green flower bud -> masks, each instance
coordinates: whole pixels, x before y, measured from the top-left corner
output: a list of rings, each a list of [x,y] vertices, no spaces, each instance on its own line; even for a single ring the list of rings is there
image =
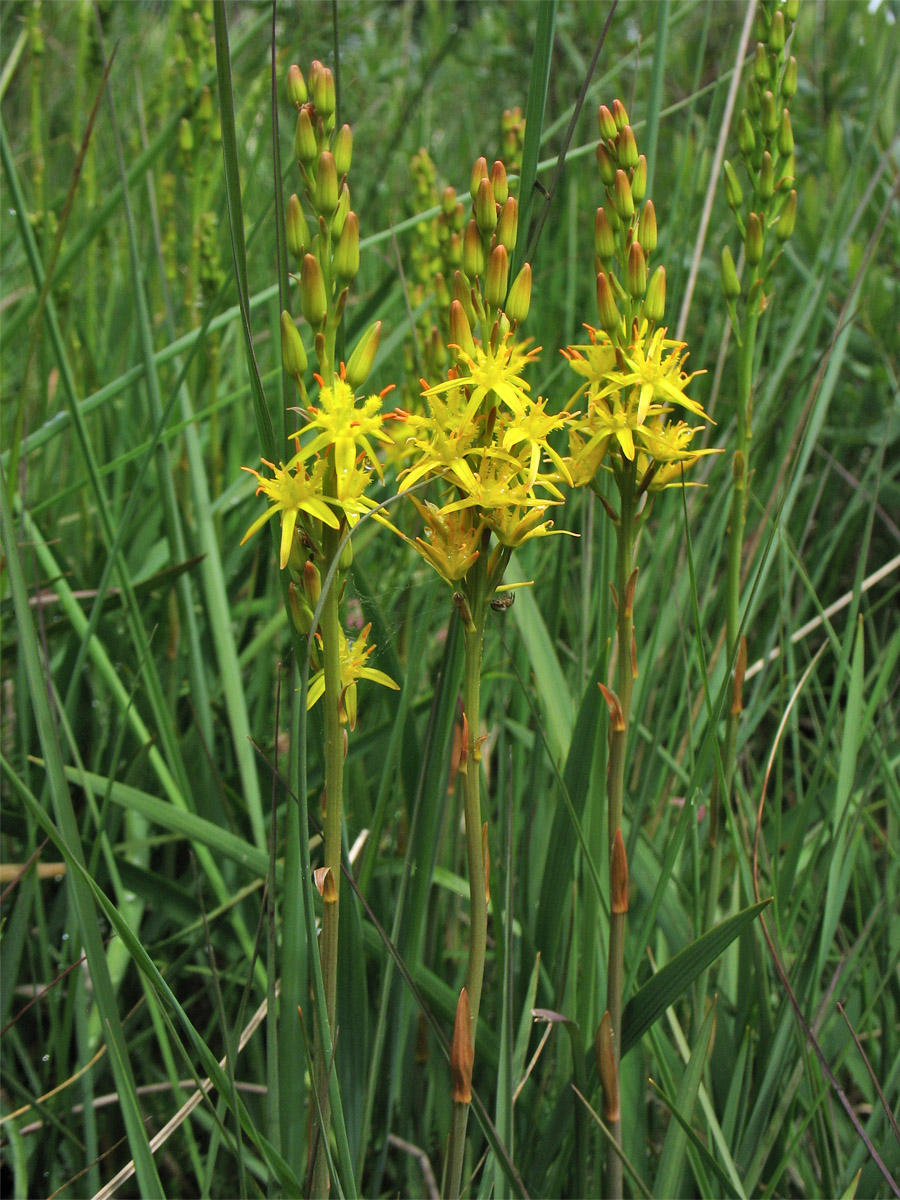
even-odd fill
[[[755,136],[752,123],[748,112],[745,108],[740,114],[737,133],[738,143],[741,153],[745,159],[751,159],[755,149]]]
[[[343,545],[339,559],[339,570],[343,572],[349,571],[352,566],[354,553],[352,539],[348,538]]]
[[[308,100],[308,91],[301,71],[298,65],[292,63],[288,70],[287,83],[287,92],[289,101],[298,109]]]
[[[776,108],[774,95],[769,89],[762,93],[761,102],[760,127],[765,135],[770,136],[776,132],[779,124],[779,116]]]
[[[784,49],[785,41],[785,18],[783,10],[777,9],[773,15],[769,34],[768,43],[771,50],[779,54]]]
[[[308,108],[304,107],[299,111],[294,140],[294,153],[298,163],[308,168],[315,159],[317,154],[317,145],[315,133]]]
[[[780,243],[784,243],[792,236],[795,225],[797,209],[797,191],[792,189],[782,212],[775,227],[775,236]]]
[[[601,142],[596,149],[596,154],[601,181],[606,187],[611,187],[615,180],[616,174],[616,166],[614,160],[605,146]]]
[[[497,225],[497,206],[490,180],[485,177],[480,180],[475,200],[475,218],[478,230],[485,235],[491,234]]]
[[[461,271],[454,271],[452,286],[453,299],[461,304],[470,327],[476,324],[477,316],[472,298],[472,288]]]
[[[434,279],[434,288],[435,300],[439,310],[444,310],[449,309],[452,298],[443,273],[437,272]]]
[[[458,267],[462,265],[463,261],[463,242],[458,232],[454,231],[448,239],[444,251],[444,256],[447,264],[452,267]]]
[[[354,392],[362,388],[372,369],[378,347],[382,322],[377,320],[362,336],[356,345],[346,365],[346,380]]]
[[[449,218],[453,216],[456,206],[456,194],[454,188],[448,185],[443,191],[441,199],[441,205],[443,214]]]
[[[357,216],[351,210],[347,215],[334,255],[333,263],[335,272],[339,280],[347,283],[355,277],[359,269],[359,229]]]
[[[307,223],[297,194],[291,194],[286,215],[286,237],[288,250],[293,257],[300,262],[310,243],[310,237]]]
[[[619,99],[613,100],[612,113],[617,130],[620,131],[629,123],[628,115],[623,105]]]
[[[280,317],[282,356],[283,367],[286,373],[296,380],[299,384],[307,368],[308,362],[307,355],[299,332],[288,310],[283,310]]]
[[[799,10],[799,0],[786,0],[784,11],[786,20],[791,24],[796,21]]]
[[[315,79],[313,87],[313,100],[318,117],[322,117],[327,127],[336,110],[336,97],[334,77],[330,69],[319,63],[319,68],[315,73]]]
[[[345,222],[350,210],[350,193],[345,181],[340,188],[338,205],[331,222],[331,231],[333,239],[339,239],[343,231]]]
[[[615,121],[609,108],[605,105],[601,105],[598,110],[598,121],[599,131],[602,138],[610,142],[614,141],[617,135],[617,129]]]
[[[513,283],[506,300],[505,311],[508,318],[512,321],[520,323],[526,319],[530,306],[532,278],[531,264],[525,263]]]
[[[187,117],[182,117],[179,126],[178,141],[179,149],[183,154],[190,155],[194,147],[194,139],[191,124]]]
[[[474,357],[475,351],[474,341],[472,336],[470,323],[463,305],[459,300],[455,299],[451,304],[450,309],[449,327],[450,333],[450,344],[457,347],[471,357]]]
[[[505,205],[509,195],[509,188],[506,170],[503,162],[497,159],[493,165],[490,178],[491,185],[496,202],[502,206]]]
[[[308,636],[313,620],[314,610],[310,608],[297,585],[292,581],[289,585],[289,597],[292,620],[298,632],[303,636]]]
[[[498,243],[504,245],[510,253],[515,249],[517,236],[518,206],[515,197],[509,197],[503,205],[497,224],[496,237]]]
[[[727,245],[722,248],[721,261],[721,283],[724,296],[731,301],[741,295],[741,288],[734,260],[730,249]]]
[[[754,211],[748,214],[745,236],[745,259],[752,266],[758,265],[763,256],[764,242],[764,236],[762,224],[759,217]]]
[[[633,240],[629,248],[626,273],[626,280],[629,293],[635,300],[643,297],[647,287],[647,271],[646,258],[640,244],[637,240]]]
[[[766,47],[762,42],[758,42],[755,48],[754,61],[754,77],[759,84],[763,87],[769,82],[769,61]]]
[[[210,90],[208,86],[203,87],[197,106],[197,118],[204,124],[208,124],[213,115],[213,110],[211,94]]]
[[[786,158],[792,155],[794,150],[794,140],[789,110],[784,107],[778,133],[778,139],[777,143],[779,154]]]
[[[502,245],[496,245],[491,252],[487,267],[484,294],[487,304],[493,308],[502,307],[508,288],[509,260],[506,248]]]
[[[614,233],[605,209],[601,207],[596,210],[595,221],[595,249],[598,256],[604,263],[614,258],[616,249]]]
[[[467,277],[472,281],[477,277],[483,277],[485,268],[485,255],[483,241],[474,218],[469,221],[464,238],[462,256],[462,266]]]
[[[631,188],[633,200],[638,204],[643,200],[646,193],[647,181],[647,161],[645,155],[640,155],[638,163],[634,170],[631,182]]]
[[[606,274],[602,272],[597,275],[597,297],[599,318],[601,327],[607,332],[611,334],[619,329],[621,325],[621,319],[609,281]]]
[[[742,207],[743,201],[743,194],[737,174],[729,161],[726,160],[724,164],[724,176],[726,200],[729,206],[733,211],[738,210]]]
[[[781,84],[781,94],[786,99],[790,99],[797,92],[798,74],[796,58],[791,55],[785,66]]]
[[[332,149],[338,176],[345,176],[350,170],[352,155],[353,136],[349,124],[344,124],[335,136]]]
[[[649,281],[643,304],[643,315],[649,320],[657,323],[663,320],[665,309],[666,287],[666,276],[664,266],[659,266],[655,271]]]
[[[634,203],[630,184],[627,176],[621,168],[616,171],[613,197],[614,207],[619,217],[626,225],[634,214]]]
[[[313,329],[317,329],[324,321],[327,311],[327,302],[323,275],[318,261],[312,254],[308,253],[304,256],[301,268],[300,289],[301,310],[306,320]]]
[[[625,125],[619,133],[616,140],[617,155],[619,166],[627,170],[636,167],[638,163],[638,151],[637,144],[633,129],[630,125]]]
[[[651,200],[647,200],[642,209],[638,225],[637,237],[641,245],[648,255],[657,248],[658,237],[657,222],[654,205]]]
[[[774,165],[770,152],[764,151],[755,189],[757,194],[761,200],[765,201],[771,198],[774,193]]]
[[[333,155],[328,151],[323,151],[319,157],[317,169],[314,196],[314,202],[317,212],[327,219],[331,217],[337,209],[339,201],[338,180],[338,175]]]
[[[486,160],[483,156],[477,159],[473,167],[470,179],[470,193],[473,203],[475,202],[481,180],[488,178],[488,172]]]

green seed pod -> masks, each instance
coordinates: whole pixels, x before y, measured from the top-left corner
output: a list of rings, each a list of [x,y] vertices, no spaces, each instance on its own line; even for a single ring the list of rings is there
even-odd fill
[[[280,317],[282,356],[283,367],[286,373],[300,383],[308,365],[307,355],[299,332],[288,310],[283,310]]]
[[[298,65],[292,63],[288,70],[287,83],[287,92],[289,100],[298,110],[308,99],[308,91],[301,71]]]
[[[737,174],[729,161],[726,160],[724,164],[724,176],[726,200],[730,208],[734,211],[738,210],[742,207],[743,201],[743,194]]]
[[[296,260],[301,261],[310,243],[310,237],[307,223],[297,194],[291,194],[286,215],[286,238],[288,250]]]
[[[779,243],[785,243],[792,235],[795,227],[797,208],[797,191],[792,189],[782,212],[775,227],[775,236]]]
[[[735,264],[730,248],[726,245],[722,248],[721,261],[721,283],[724,296],[732,301],[741,295],[741,288]]]
[[[629,248],[626,273],[626,281],[629,292],[633,299],[639,299],[643,297],[647,287],[647,269],[646,258],[640,244],[637,240],[633,240]]]
[[[344,124],[335,136],[332,149],[338,176],[346,176],[350,169],[352,154],[353,136],[349,124]]]
[[[605,209],[601,207],[596,210],[595,221],[595,249],[598,256],[604,263],[614,258],[616,249],[614,233]]]
[[[666,286],[666,276],[664,266],[659,266],[652,275],[648,284],[643,304],[643,315],[649,320],[657,323],[663,321],[665,310]]]
[[[748,216],[745,237],[745,259],[752,266],[758,265],[762,259],[764,247],[764,236],[762,224],[756,212],[751,212]]]
[[[301,310],[306,320],[313,329],[318,329],[324,321],[327,311],[327,302],[323,275],[318,261],[313,254],[307,253],[303,259],[301,270],[300,289]]]
[[[651,200],[647,200],[642,208],[637,231],[638,240],[647,254],[653,253],[657,246],[658,238],[657,221],[653,204]]]
[[[362,336],[356,345],[346,365],[346,378],[349,385],[355,392],[363,387],[373,367],[378,347],[382,325],[381,321],[376,321]]]
[[[484,294],[487,304],[493,308],[502,307],[508,288],[509,260],[506,248],[502,245],[497,245],[491,252],[487,266]]]
[[[505,311],[508,318],[512,321],[520,323],[526,319],[530,306],[532,278],[531,264],[525,263],[513,283],[506,300]]]
[[[347,215],[334,255],[333,264],[336,275],[341,282],[349,282],[357,275],[359,268],[359,229],[357,216],[351,210]]]

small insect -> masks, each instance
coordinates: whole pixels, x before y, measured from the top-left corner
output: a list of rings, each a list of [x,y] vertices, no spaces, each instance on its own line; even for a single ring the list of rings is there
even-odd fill
[[[513,604],[515,597],[514,592],[508,592],[503,594],[494,596],[490,603],[493,610],[497,612],[504,612]]]

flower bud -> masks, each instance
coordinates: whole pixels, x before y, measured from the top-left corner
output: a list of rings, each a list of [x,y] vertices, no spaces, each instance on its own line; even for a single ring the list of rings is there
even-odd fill
[[[453,215],[456,207],[456,194],[454,188],[448,185],[443,191],[441,199],[441,206],[443,214],[449,218]]]
[[[316,210],[327,219],[333,215],[339,204],[338,179],[334,156],[328,151],[323,151],[319,157],[316,177],[314,197]]]
[[[462,265],[463,259],[463,242],[458,232],[453,231],[448,239],[444,251],[445,262],[452,267],[458,267]]]
[[[621,319],[607,275],[601,271],[597,278],[597,294],[598,310],[601,326],[607,333],[612,333],[620,328]]]
[[[505,204],[509,196],[509,188],[506,170],[503,162],[499,160],[495,160],[490,177],[491,185],[496,202],[502,206]]]
[[[625,223],[629,223],[634,211],[633,197],[628,177],[622,169],[617,169],[615,176],[613,198],[615,209],[621,220]]]
[[[310,608],[297,585],[293,581],[289,585],[289,597],[291,616],[295,627],[302,636],[308,636],[313,620],[313,609]]]
[[[495,308],[501,306],[505,299],[508,286],[509,262],[507,251],[504,245],[497,245],[491,252],[487,267],[484,293],[485,299],[488,305]]]
[[[769,90],[765,90],[761,96],[760,129],[768,136],[774,134],[779,124],[779,118],[775,103],[774,94]]]
[[[468,318],[462,304],[458,299],[454,299],[450,306],[449,326],[450,336],[450,344],[454,345],[471,357],[475,355],[475,347]]]
[[[769,61],[767,52],[764,43],[758,42],[755,48],[754,61],[754,77],[761,86],[765,86],[769,81]]]
[[[658,242],[657,222],[654,205],[651,200],[647,200],[642,208],[637,231],[637,237],[642,247],[648,255],[656,249]]]
[[[329,118],[333,117],[336,107],[336,97],[334,77],[332,71],[323,65],[319,64],[320,69],[316,72],[313,90],[313,100],[317,114],[322,117],[328,128]]]
[[[788,199],[776,225],[775,232],[776,239],[781,243],[785,242],[792,236],[795,225],[797,209],[797,191],[793,188],[789,194]]]
[[[327,311],[327,303],[323,276],[318,260],[308,252],[303,259],[301,270],[300,289],[301,310],[310,327],[317,329],[324,321]]]
[[[352,130],[348,124],[344,124],[335,136],[332,149],[337,173],[339,177],[344,176],[349,172],[351,163],[353,139]]]
[[[307,88],[301,71],[298,65],[292,63],[289,68],[287,80],[287,92],[289,100],[298,110],[308,99]]]
[[[730,249],[726,244],[721,251],[721,283],[724,296],[731,301],[741,295],[741,288],[734,260]]]
[[[287,248],[292,256],[300,262],[310,243],[310,236],[306,220],[297,194],[291,194],[285,219]]]
[[[492,233],[497,223],[497,207],[492,187],[489,179],[485,177],[480,180],[475,199],[475,218],[478,229],[482,234],[488,235]]]
[[[626,170],[637,166],[638,160],[638,150],[635,135],[631,126],[626,124],[619,133],[616,140],[617,156],[619,165]]]
[[[774,193],[774,166],[771,154],[766,150],[763,155],[755,190],[760,199],[765,201],[771,198]]]
[[[608,187],[612,186],[616,175],[616,165],[606,146],[601,143],[596,147],[596,154],[601,182]]]
[[[785,66],[781,84],[781,94],[786,99],[790,99],[796,93],[798,81],[798,72],[796,59],[794,56],[790,56]]]
[[[308,168],[315,159],[317,152],[317,145],[315,133],[308,108],[304,107],[299,111],[294,140],[294,151],[295,157],[300,164]]]
[[[515,248],[517,236],[518,210],[517,200],[513,197],[509,197],[503,205],[498,221],[496,232],[497,242],[505,247],[510,254]]]
[[[733,211],[739,210],[743,203],[743,192],[737,174],[729,161],[725,159],[724,166],[724,178],[726,199],[729,206]]]
[[[346,381],[355,392],[362,388],[372,369],[378,347],[382,322],[377,320],[362,336],[357,343],[346,365]]]
[[[779,154],[786,158],[792,155],[794,150],[794,140],[789,110],[784,108],[782,114],[781,120],[778,131],[778,136],[777,145]]]
[[[777,8],[773,15],[769,33],[768,41],[769,47],[773,52],[779,53],[784,49],[785,41],[785,27],[784,12]]]
[[[631,184],[632,197],[637,204],[642,201],[646,193],[647,183],[647,161],[645,155],[640,155],[638,163],[634,171]]]
[[[330,227],[333,239],[339,239],[343,231],[345,222],[350,210],[350,196],[346,181],[344,181],[340,189],[338,205],[332,218]]]
[[[453,299],[460,303],[471,328],[476,322],[477,316],[473,302],[471,285],[467,281],[463,273],[457,270],[453,274],[452,289]]]
[[[739,147],[744,158],[748,160],[752,158],[755,148],[755,136],[752,123],[748,112],[745,108],[741,113],[739,118],[737,135]]]
[[[612,113],[617,130],[621,131],[625,126],[629,124],[628,115],[623,105],[619,99],[613,100]]]
[[[204,124],[209,123],[213,116],[213,110],[211,94],[210,90],[208,86],[204,86],[199,99],[196,112],[199,120]]]
[[[629,248],[626,272],[626,280],[629,293],[635,299],[640,299],[644,295],[647,285],[647,268],[645,255],[640,244],[637,240],[633,240]]]
[[[307,368],[308,362],[307,355],[299,332],[288,310],[283,310],[280,316],[282,356],[282,362],[285,372],[299,383]]]
[[[179,126],[178,140],[179,150],[186,155],[190,155],[194,147],[194,139],[191,124],[187,117],[182,117]]]
[[[526,319],[530,306],[532,279],[532,271],[529,263],[525,263],[513,283],[506,300],[505,313],[510,320],[520,323]]]
[[[596,210],[595,221],[595,249],[598,256],[604,263],[614,258],[616,249],[614,233],[605,209],[601,207]]]
[[[333,264],[336,275],[343,282],[348,282],[354,278],[358,272],[360,259],[359,254],[359,231],[357,215],[351,210],[347,215],[337,246],[334,253]]]
[[[486,160],[483,156],[477,159],[473,167],[470,179],[470,194],[473,202],[475,202],[481,180],[488,178],[488,172]]]
[[[799,0],[786,0],[784,8],[785,19],[792,24],[796,21],[799,10]]]
[[[659,266],[654,272],[649,281],[643,304],[643,314],[648,320],[658,323],[663,320],[665,311],[666,285],[665,267]]]
[[[764,236],[761,222],[756,212],[751,212],[748,216],[745,235],[745,259],[752,266],[758,265],[762,258],[764,246]]]
[[[463,269],[470,281],[474,281],[476,277],[483,277],[485,267],[485,256],[483,242],[474,218],[469,221],[464,238],[462,256],[462,263]]]
[[[601,105],[598,110],[598,121],[599,131],[602,138],[608,141],[615,141],[617,134],[617,129],[615,121],[609,108],[605,105]]]

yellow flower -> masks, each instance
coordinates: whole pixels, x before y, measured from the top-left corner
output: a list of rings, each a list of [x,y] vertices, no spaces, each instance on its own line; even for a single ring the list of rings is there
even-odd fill
[[[545,452],[568,484],[573,483],[566,463],[546,440],[551,433],[565,427],[571,416],[567,411],[553,416],[545,412],[546,399],[540,398],[536,401],[528,401],[523,412],[517,415],[504,429],[501,444],[504,450],[511,450],[522,443],[527,443],[529,451],[529,463],[525,481],[527,487],[531,488],[537,479],[541,452]]]
[[[428,399],[463,386],[469,391],[468,404],[461,423],[465,426],[474,418],[486,396],[492,392],[514,413],[520,413],[528,402],[529,384],[520,377],[524,368],[538,356],[540,347],[527,351],[524,344],[515,344],[509,334],[497,342],[495,347],[488,343],[486,350],[476,343],[473,356],[458,347],[459,371],[458,378],[450,379],[428,388],[422,393]]]
[[[311,474],[307,474],[303,465],[294,459],[287,468],[282,464],[276,466],[267,460],[261,459],[274,473],[274,478],[266,478],[254,469],[246,467],[240,468],[257,476],[259,483],[256,494],[264,493],[272,504],[250,527],[241,539],[241,546],[264,524],[278,513],[282,513],[282,525],[280,551],[280,568],[285,569],[290,555],[295,527],[302,512],[334,528],[339,528],[339,521],[330,508],[327,498],[322,495],[323,476],[326,465],[324,459],[315,464]]]
[[[645,326],[635,340],[622,353],[625,369],[618,366],[606,373],[604,387],[597,394],[598,398],[619,391],[638,387],[637,425],[642,425],[648,415],[652,400],[676,404],[697,416],[706,417],[701,405],[687,396],[684,389],[694,376],[680,371],[686,356],[686,343],[665,339],[666,328],[657,329],[647,344]]]
[[[469,509],[446,514],[430,502],[422,503],[411,497],[414,505],[428,526],[427,539],[415,538],[414,549],[452,586],[465,577],[479,556],[483,522]]]
[[[570,533],[564,530],[554,530],[552,520],[541,520],[552,503],[541,503],[529,509],[508,505],[485,514],[485,522],[492,530],[501,544],[514,548],[531,538],[556,534]]]
[[[341,691],[339,710],[341,723],[348,723],[351,730],[355,729],[357,714],[357,695],[356,680],[367,679],[397,691],[400,687],[385,672],[364,665],[376,647],[366,645],[371,626],[369,622],[353,642],[349,642],[343,630],[340,630],[340,671]],[[311,709],[324,693],[325,685],[324,669],[318,670],[310,681],[307,696],[307,710]]]
[[[293,461],[306,460],[333,445],[337,498],[341,501],[354,487],[353,477],[355,473],[359,448],[361,458],[368,461],[381,477],[382,467],[370,439],[389,444],[391,440],[382,428],[382,400],[388,389],[379,395],[370,395],[359,405],[352,389],[342,376],[335,375],[331,386],[325,386],[319,375],[318,406],[309,406],[307,423],[294,437],[301,437],[311,430],[321,430],[317,435],[305,443]]]

